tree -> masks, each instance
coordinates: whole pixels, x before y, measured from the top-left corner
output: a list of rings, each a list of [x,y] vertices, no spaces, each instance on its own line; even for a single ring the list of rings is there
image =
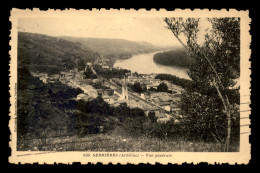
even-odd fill
[[[177,77],[173,75],[167,74],[157,74],[155,77],[155,79],[157,79],[169,81],[176,85],[180,86],[185,89],[191,82],[190,80],[185,79]]]
[[[160,84],[159,85],[157,88],[157,91],[160,92],[168,92],[168,86],[163,82]]]
[[[140,83],[139,82],[135,82],[132,88],[133,91],[138,93],[142,93],[143,91]]]
[[[148,117],[152,123],[153,123],[157,122],[158,118],[157,116],[156,118],[155,112],[149,112],[148,115]]]
[[[89,67],[85,69],[87,70],[84,72],[85,77],[91,79],[96,79],[97,77],[92,71]]]
[[[79,59],[78,64],[78,69],[79,71],[83,71],[85,68],[85,63],[83,59]]]
[[[236,102],[240,102],[234,98],[233,95],[239,91],[231,88],[235,85],[234,79],[239,76],[240,46],[240,23],[239,18],[208,18],[207,21],[210,27],[206,27],[205,31],[203,43],[201,43],[199,36],[201,18],[189,18],[185,19],[181,18],[166,18],[163,20],[167,23],[167,28],[171,30],[174,35],[185,48],[191,56],[195,59],[195,63],[189,66],[189,75],[192,80],[192,83],[182,95],[181,109],[191,129],[190,132],[204,134],[204,137],[209,137],[209,135],[217,141],[222,143],[224,151],[228,152],[231,134],[232,119],[237,119],[239,114]],[[181,39],[183,36],[186,40],[186,45]]]
[[[89,105],[89,113],[96,113],[103,114],[108,116],[112,114],[112,111],[108,103],[104,101],[102,97],[100,96],[98,96],[98,97],[92,100],[88,103]]]

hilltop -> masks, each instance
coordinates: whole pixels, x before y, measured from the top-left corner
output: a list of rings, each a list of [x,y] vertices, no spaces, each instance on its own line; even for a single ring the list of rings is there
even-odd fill
[[[18,67],[26,66],[31,71],[35,71],[51,73],[57,73],[61,71],[73,69],[78,67],[78,62],[82,62],[83,59],[85,63],[86,62],[94,62],[101,54],[104,58],[109,60],[109,64],[112,65],[116,60],[121,59],[126,59],[130,57],[135,54],[145,53],[160,50],[164,50],[168,48],[166,48],[155,46],[151,44],[144,42],[136,42],[120,39],[91,38],[65,37],[54,37],[41,34],[22,32],[18,32]]]
[[[32,33],[18,32],[18,67],[22,67],[25,66],[33,71],[37,71],[51,73],[55,73],[66,69],[68,70],[77,67],[77,62],[81,59],[87,62],[93,62],[98,55],[98,53],[79,43],[72,42],[61,38],[53,37],[45,35]]]
[[[125,59],[129,58],[133,55],[135,54],[146,53],[160,50],[164,50],[168,48],[164,47],[161,47],[150,44],[146,42],[138,42],[130,41],[122,39],[118,39],[100,38],[96,38],[76,37],[64,37],[66,36],[60,38],[62,38],[71,41],[80,43],[83,45],[88,47],[94,51],[96,51],[102,54],[105,58],[114,59]]]

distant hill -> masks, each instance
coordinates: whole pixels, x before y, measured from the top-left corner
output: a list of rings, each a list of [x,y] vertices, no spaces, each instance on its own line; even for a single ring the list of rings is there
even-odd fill
[[[30,70],[51,73],[55,73],[67,69],[72,69],[77,67],[77,63],[81,58],[85,61],[92,62],[95,60],[98,55],[98,53],[82,45],[83,44],[73,42],[60,38],[39,34],[20,32],[18,34],[18,67],[27,66]]]
[[[160,50],[164,50],[167,48],[155,46],[151,44],[144,42],[135,42],[122,39],[118,39],[98,38],[93,38],[73,37],[60,37],[69,41],[78,42],[88,47],[94,51],[96,51],[100,53],[105,57],[107,58],[124,59],[130,58],[132,55],[137,54],[150,52]]]
[[[195,60],[187,54],[185,50],[181,48],[177,48],[177,49],[160,53],[155,54],[153,58],[155,62],[162,65],[171,66],[175,66],[187,68],[189,64],[194,62]]]
[[[154,51],[163,50],[169,49],[169,47],[160,47],[144,42],[136,42],[119,39],[88,38],[68,37],[53,37],[41,34],[30,33],[22,32],[18,32],[18,68],[25,67],[25,66],[31,71],[35,71],[51,73],[58,73],[67,69],[68,70],[76,68],[80,64],[82,64],[82,59],[86,62],[94,62],[101,55],[105,58],[110,60],[108,65],[113,65],[114,62],[119,59],[126,59],[130,57],[135,54],[146,53]]]

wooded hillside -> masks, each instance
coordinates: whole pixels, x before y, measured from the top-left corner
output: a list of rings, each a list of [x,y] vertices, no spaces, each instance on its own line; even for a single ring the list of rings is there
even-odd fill
[[[118,39],[98,38],[93,38],[73,37],[60,37],[62,38],[71,41],[80,43],[88,47],[94,51],[96,51],[100,53],[105,57],[107,58],[124,59],[130,58],[133,54],[136,54],[149,52],[166,49],[166,48],[154,46],[154,45],[144,42],[135,42],[122,39]]]
[[[97,53],[79,43],[71,42],[60,38],[48,36],[40,34],[29,33],[19,32],[18,35],[18,67],[26,66],[32,71],[36,71],[51,73],[55,73],[67,69],[74,69],[77,65],[77,61],[80,59],[91,62],[95,60],[97,56]]]
[[[154,59],[155,62],[162,65],[173,66],[177,66],[187,68],[189,64],[194,62],[194,59],[188,55],[187,54],[184,49],[175,49],[175,50],[159,53],[155,54],[153,59]]]

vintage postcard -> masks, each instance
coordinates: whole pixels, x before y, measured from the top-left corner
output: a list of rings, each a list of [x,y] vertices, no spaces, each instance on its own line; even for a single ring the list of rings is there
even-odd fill
[[[251,56],[250,43],[251,43],[249,11],[227,10],[210,10],[204,9],[168,11],[164,9],[157,10],[111,9],[74,10],[74,9],[42,11],[38,9],[28,10],[12,9],[10,17],[11,26],[10,55],[10,118],[9,127],[11,132],[10,141],[11,154],[9,163],[27,163],[52,164],[57,163],[72,164],[73,162],[88,163],[136,164],[143,163],[177,164],[206,162],[210,164],[221,163],[236,164],[248,164],[251,158],[250,130],[251,99],[250,84],[251,64],[249,60]]]

